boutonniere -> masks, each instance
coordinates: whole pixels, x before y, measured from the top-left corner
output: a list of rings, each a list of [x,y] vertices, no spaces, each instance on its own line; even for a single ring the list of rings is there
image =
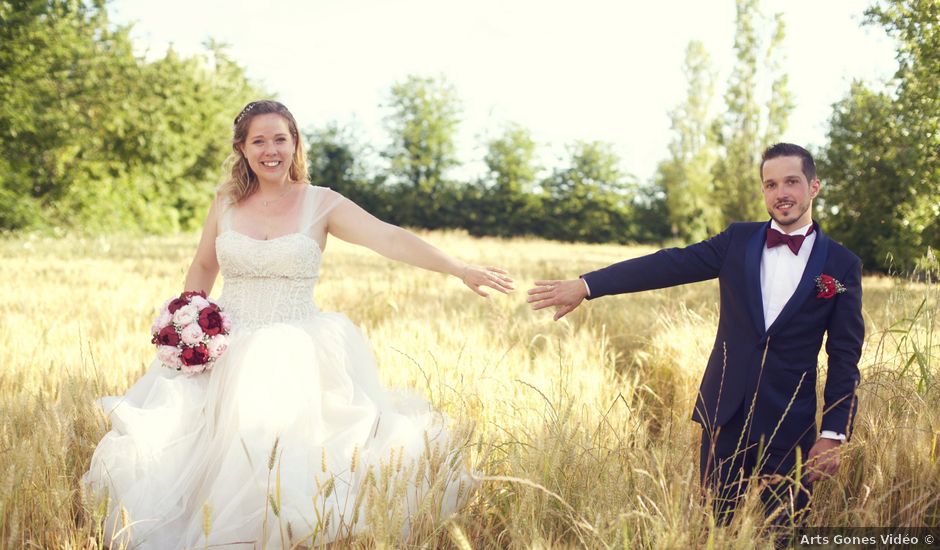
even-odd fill
[[[832,299],[835,295],[847,292],[846,291],[846,287],[840,282],[831,276],[826,274],[821,274],[815,278],[816,286],[818,291],[817,298],[826,299]]]

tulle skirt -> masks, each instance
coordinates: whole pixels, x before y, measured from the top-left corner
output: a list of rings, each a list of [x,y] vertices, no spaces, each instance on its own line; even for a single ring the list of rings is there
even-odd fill
[[[98,402],[111,421],[111,429],[98,444],[83,482],[96,499],[106,499],[105,542],[117,547],[168,549],[211,546],[215,548],[280,548],[298,544],[314,546],[368,530],[370,516],[390,513],[404,536],[416,514],[446,516],[465,503],[475,486],[446,418],[415,393],[383,389],[369,346],[359,331],[343,314],[319,313],[306,321],[274,324],[231,334],[229,349],[209,373],[189,377],[155,363],[122,397],[104,397]]]

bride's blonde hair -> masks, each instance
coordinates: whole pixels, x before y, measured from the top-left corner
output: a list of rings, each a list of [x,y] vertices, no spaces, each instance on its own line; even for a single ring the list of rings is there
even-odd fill
[[[257,191],[259,185],[257,177],[240,148],[245,142],[251,121],[255,116],[272,113],[280,115],[286,120],[295,147],[288,176],[290,181],[309,183],[306,154],[296,121],[288,109],[279,102],[271,100],[261,100],[248,103],[234,119],[232,145],[232,152],[224,163],[229,174],[219,189],[220,195],[228,200],[230,204],[236,204]]]

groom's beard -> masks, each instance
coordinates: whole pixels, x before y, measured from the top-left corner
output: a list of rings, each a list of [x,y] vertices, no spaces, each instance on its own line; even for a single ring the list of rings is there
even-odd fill
[[[800,221],[813,203],[809,201],[805,204],[795,203],[791,210],[798,209],[795,216],[788,221],[776,214],[774,209],[768,209],[767,211],[770,216],[782,229],[786,229],[790,227],[794,227]]]

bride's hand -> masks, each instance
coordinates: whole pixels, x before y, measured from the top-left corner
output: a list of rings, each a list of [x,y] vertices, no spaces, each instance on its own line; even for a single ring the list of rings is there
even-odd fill
[[[483,291],[481,287],[486,286],[506,294],[515,289],[513,280],[504,269],[497,267],[485,267],[468,264],[464,266],[460,276],[462,282],[472,290],[481,296],[486,297],[490,296],[487,292]]]

